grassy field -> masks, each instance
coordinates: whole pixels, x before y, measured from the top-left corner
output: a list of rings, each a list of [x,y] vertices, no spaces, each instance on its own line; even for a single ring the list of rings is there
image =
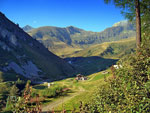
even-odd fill
[[[84,105],[85,104],[88,103],[91,99],[92,101],[92,96],[93,98],[96,91],[98,89],[96,88],[105,83],[104,78],[105,75],[106,77],[110,75],[111,74],[106,74],[104,75],[100,72],[89,76],[89,80],[81,82],[76,83],[75,85],[76,87],[74,90],[76,91],[76,88],[79,89],[77,91],[79,95],[78,95],[63,103],[63,105],[62,107],[62,105],[58,105],[60,106],[56,107],[56,110],[61,110],[63,109],[63,106],[64,106],[65,109],[68,110],[72,110],[76,109],[76,112],[79,111],[80,102],[82,101]]]
[[[72,91],[63,96],[58,97],[58,98],[53,99],[52,98],[50,102],[43,106],[43,111],[55,110],[58,111],[62,110],[64,108],[69,111],[72,110],[76,109],[76,111],[79,111],[80,101],[84,102],[83,103],[83,104],[87,103],[91,100],[94,95],[94,94],[99,86],[106,83],[104,80],[104,77],[109,77],[111,76],[110,72],[109,71],[111,70],[107,70],[109,73],[107,74],[102,74],[102,72],[99,72],[88,76],[88,80],[82,81],[76,81],[75,78],[69,78],[64,80],[58,81],[55,82],[55,84],[62,86],[66,86]]]
[[[132,38],[123,39],[119,41],[105,42],[101,44],[99,44],[93,45],[89,47],[78,52],[76,52],[73,54],[72,54],[69,56],[67,57],[83,57],[96,56],[100,56],[104,58],[112,58],[114,59],[122,57],[124,55],[132,53],[136,47],[135,40],[135,38],[131,37]]]

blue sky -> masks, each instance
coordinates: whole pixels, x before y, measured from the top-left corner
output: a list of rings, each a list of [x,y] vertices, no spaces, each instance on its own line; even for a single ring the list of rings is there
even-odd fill
[[[124,18],[120,13],[120,9],[115,7],[113,4],[106,4],[105,5],[104,0],[0,0],[0,11],[4,13],[8,18],[14,22],[19,24],[22,27],[26,25],[30,25],[34,27],[47,26],[53,26],[64,27],[72,25],[89,31],[101,31],[108,27],[110,27],[115,23],[119,21],[124,20]]]

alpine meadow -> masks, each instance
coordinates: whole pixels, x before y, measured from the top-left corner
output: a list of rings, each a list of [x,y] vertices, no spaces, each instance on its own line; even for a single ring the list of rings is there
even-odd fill
[[[150,111],[150,28],[150,0],[0,0],[0,113],[149,113]]]

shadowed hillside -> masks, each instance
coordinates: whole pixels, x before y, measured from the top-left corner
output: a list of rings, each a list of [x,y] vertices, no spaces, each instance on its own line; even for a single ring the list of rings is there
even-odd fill
[[[75,72],[73,68],[67,63],[62,59],[50,52],[40,43],[36,40],[31,37],[16,25],[6,18],[4,14],[0,13],[0,71],[2,71],[2,73],[9,73],[10,77],[12,73],[12,75],[16,75],[16,74],[32,80],[38,80],[42,81],[44,79],[52,80],[59,79],[70,76]]]
[[[92,56],[90,57],[75,57],[65,58],[64,60],[66,61],[75,67],[78,71],[78,73],[80,73],[84,75],[89,75],[94,73],[99,72],[108,68],[117,62],[117,58],[116,60],[114,59],[107,59],[100,57],[96,56]]]

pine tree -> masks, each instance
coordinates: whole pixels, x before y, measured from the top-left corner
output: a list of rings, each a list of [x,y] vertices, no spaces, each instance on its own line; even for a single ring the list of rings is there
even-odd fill
[[[113,0],[113,1],[116,7],[119,7],[123,9],[122,13],[126,14],[125,15],[125,17],[129,18],[127,19],[132,19],[136,18],[136,42],[137,48],[139,48],[141,44],[141,22],[140,7],[140,1],[138,0]],[[108,3],[112,1],[112,0],[103,0],[107,3]],[[125,11],[127,12],[124,12]]]

